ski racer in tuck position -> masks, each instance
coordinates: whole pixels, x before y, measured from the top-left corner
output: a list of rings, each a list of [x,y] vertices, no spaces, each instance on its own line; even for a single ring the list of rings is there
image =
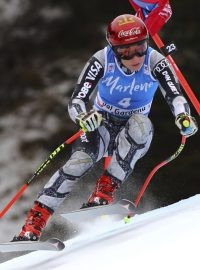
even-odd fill
[[[178,81],[170,65],[164,56],[149,46],[148,41],[149,37],[147,28],[142,20],[134,15],[126,14],[116,17],[109,25],[107,31],[108,46],[94,54],[86,64],[81,73],[70,101],[68,108],[70,117],[86,133],[73,143],[71,156],[67,161],[65,165],[55,172],[38,196],[31,209],[19,235],[14,237],[13,241],[28,240],[38,240],[49,218],[69,194],[74,186],[95,164],[106,155],[112,156],[109,165],[97,182],[94,190],[84,207],[89,207],[113,203],[115,192],[132,172],[137,161],[147,153],[153,137],[153,126],[148,116],[150,111],[154,95],[159,85],[159,87],[175,118],[175,122],[183,136],[189,137],[198,130],[195,119],[190,114],[190,108],[180,89]],[[86,106],[91,96],[95,91],[96,85],[98,88],[92,110],[87,111]],[[184,128],[182,123],[187,118],[190,124],[189,128]]]

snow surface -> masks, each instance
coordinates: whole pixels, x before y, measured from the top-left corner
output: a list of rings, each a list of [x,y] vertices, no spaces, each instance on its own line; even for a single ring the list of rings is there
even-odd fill
[[[199,264],[200,222],[200,195],[197,195],[169,206],[154,210],[141,215],[137,215],[131,219],[131,223],[125,224],[123,221],[113,222],[108,221],[104,223],[100,222],[85,226],[83,232],[79,235],[65,242],[66,247],[62,252],[44,251],[36,251],[0,264],[0,270],[23,270],[27,269],[31,270],[48,269],[61,270],[65,269],[76,270],[93,269],[97,270],[108,269],[137,269],[144,270],[149,269],[160,270],[179,269],[183,270],[187,269],[200,270]]]

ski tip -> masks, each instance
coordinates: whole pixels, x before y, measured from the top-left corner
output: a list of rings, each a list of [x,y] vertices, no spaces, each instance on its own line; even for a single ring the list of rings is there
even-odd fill
[[[120,206],[126,209],[130,212],[136,212],[136,207],[134,203],[129,200],[125,199],[122,199],[118,202]]]
[[[45,241],[20,241],[10,242],[0,243],[0,252],[15,252],[34,251],[44,250],[49,251],[60,251],[64,249],[65,248],[65,244],[60,240],[56,238],[51,238]]]
[[[57,238],[52,238],[47,241],[52,244],[55,248],[55,250],[60,251],[61,251],[65,248],[65,244],[60,240]]]

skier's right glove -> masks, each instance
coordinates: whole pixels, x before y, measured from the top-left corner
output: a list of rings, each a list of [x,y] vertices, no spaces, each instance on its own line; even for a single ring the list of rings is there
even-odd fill
[[[197,132],[198,128],[198,126],[195,118],[187,114],[183,113],[177,116],[175,122],[178,127],[180,129],[182,136],[183,134],[186,138],[187,137],[194,135]]]
[[[99,127],[101,123],[103,118],[101,114],[94,110],[89,111],[91,112],[86,113],[82,113],[77,116],[76,117],[76,121],[78,125],[79,123],[80,128],[85,132],[91,132],[95,130]]]

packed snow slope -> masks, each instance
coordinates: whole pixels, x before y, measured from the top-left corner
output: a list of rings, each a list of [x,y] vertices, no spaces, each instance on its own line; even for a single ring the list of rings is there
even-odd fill
[[[131,219],[131,223],[126,224],[122,221],[117,222],[97,223],[85,226],[83,232],[74,238],[65,242],[66,247],[62,252],[36,251],[0,264],[0,270],[33,270],[47,269],[62,270],[66,269],[75,270],[93,269],[97,270],[110,269],[135,269],[144,270],[148,269],[159,270],[184,269],[200,270],[199,254],[200,236],[200,194],[166,207],[154,210],[141,215],[137,215]]]

